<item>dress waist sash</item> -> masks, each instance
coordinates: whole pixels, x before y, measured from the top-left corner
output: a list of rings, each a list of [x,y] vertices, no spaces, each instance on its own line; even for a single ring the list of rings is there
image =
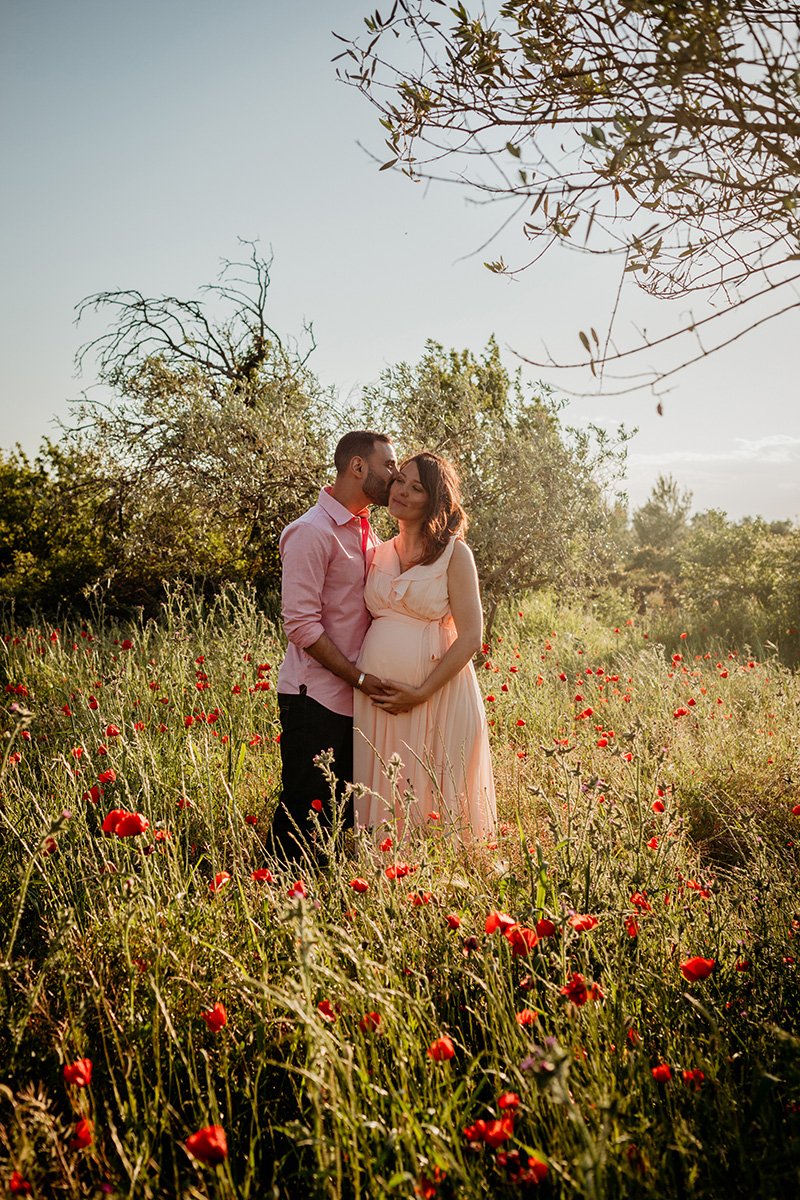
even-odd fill
[[[376,614],[373,618],[373,624],[382,620],[393,621],[399,621],[409,625],[420,626],[420,633],[424,641],[424,650],[426,657],[432,660],[440,658],[444,652],[442,644],[442,635],[446,629],[455,629],[450,615],[437,619],[430,619],[392,610]]]

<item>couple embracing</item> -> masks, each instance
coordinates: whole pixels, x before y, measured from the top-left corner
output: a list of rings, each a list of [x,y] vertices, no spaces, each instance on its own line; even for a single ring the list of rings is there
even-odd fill
[[[277,683],[281,730],[282,792],[271,830],[272,847],[277,855],[294,861],[305,850],[311,804],[329,824],[331,800],[314,756],[330,748],[341,793],[348,781],[363,785],[354,792],[354,826],[383,835],[388,828],[427,827],[432,820],[466,841],[488,837],[495,831],[496,805],[484,709],[472,662],[482,642],[482,614],[474,558],[463,540],[466,523],[454,467],[438,455],[422,451],[398,465],[390,438],[370,431],[351,431],[339,441],[335,453],[336,481],[321,491],[316,505],[282,532],[282,615],[289,644]],[[398,526],[398,535],[381,544],[369,523],[369,505],[386,505]]]

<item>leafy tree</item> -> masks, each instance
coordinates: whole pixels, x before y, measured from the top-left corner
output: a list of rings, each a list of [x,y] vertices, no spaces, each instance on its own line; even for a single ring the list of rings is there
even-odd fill
[[[559,406],[546,396],[525,396],[519,377],[511,378],[502,363],[496,342],[492,338],[480,358],[467,351],[446,350],[431,340],[417,365],[401,364],[386,370],[377,385],[365,392],[363,420],[393,432],[399,449],[406,454],[425,447],[452,459],[460,472],[470,524],[468,539],[476,557],[490,632],[499,604],[521,592],[553,583],[565,588],[606,572],[612,556],[610,530],[614,518],[604,488],[621,473],[626,435],[622,429],[614,442],[601,429],[575,430],[561,425]]]
[[[651,297],[670,299],[695,295],[715,300],[715,312],[701,320],[688,313],[666,336],[619,348],[613,338],[613,313],[607,333],[580,332],[581,349],[574,361],[535,365],[633,367],[618,386],[620,392],[661,380],[798,304],[796,289],[800,251],[796,193],[800,176],[800,112],[797,101],[800,28],[795,7],[772,0],[537,0],[512,0],[475,12],[449,0],[397,0],[385,18],[377,12],[366,18],[367,36],[346,42],[340,76],[363,92],[379,110],[389,156],[382,169],[395,166],[411,177],[443,178],[473,187],[480,201],[508,200],[516,207],[501,227],[516,217],[532,247],[529,266],[558,244],[618,258],[622,281],[632,281]],[[652,347],[678,340],[676,365],[665,371],[650,367]],[[508,271],[502,259],[485,264],[493,271]]]
[[[116,537],[106,518],[110,511],[110,491],[98,459],[47,439],[33,462],[19,449],[0,455],[0,601],[13,603],[19,608],[52,612],[61,605],[78,606],[91,592],[102,589],[115,555]]]
[[[678,544],[687,527],[687,518],[691,507],[692,497],[690,492],[681,490],[672,476],[659,475],[648,499],[633,515],[633,528],[640,547],[649,547],[662,551],[670,551]]]
[[[688,528],[687,523],[692,497],[688,491],[682,491],[672,476],[659,475],[646,502],[632,514],[632,543],[625,558],[624,585],[633,592],[638,611],[643,613],[658,600],[669,607],[674,607],[681,602],[680,573],[677,551]]]
[[[114,594],[123,602],[152,607],[160,597],[162,580],[192,575],[214,586],[223,580],[251,581],[264,593],[276,588],[279,576],[278,539],[280,530],[312,501],[329,468],[330,403],[306,364],[314,342],[309,328],[307,350],[281,338],[266,320],[271,265],[251,245],[249,261],[225,264],[219,282],[202,288],[200,299],[150,298],[135,290],[100,293],[81,302],[79,316],[93,310],[112,315],[109,329],[80,350],[79,363],[94,359],[106,398],[84,399],[69,435],[77,446],[87,447],[107,465],[120,550],[114,573]]]
[[[717,509],[696,515],[681,543],[677,558],[686,610],[695,620],[739,646],[746,644],[777,647],[787,662],[800,661],[800,529],[783,522],[768,523],[758,518],[731,522]]]

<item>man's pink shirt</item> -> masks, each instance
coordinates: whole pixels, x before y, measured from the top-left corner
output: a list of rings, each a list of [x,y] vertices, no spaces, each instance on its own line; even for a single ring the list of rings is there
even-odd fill
[[[280,541],[282,564],[282,617],[288,641],[287,651],[278,676],[277,689],[279,693],[298,694],[302,684],[313,699],[333,712],[349,716],[353,715],[353,688],[316,661],[304,651],[325,632],[349,661],[355,662],[371,620],[363,598],[365,577],[378,541],[367,520],[367,510],[355,515],[333,498],[329,486],[321,491],[316,505],[283,530]]]

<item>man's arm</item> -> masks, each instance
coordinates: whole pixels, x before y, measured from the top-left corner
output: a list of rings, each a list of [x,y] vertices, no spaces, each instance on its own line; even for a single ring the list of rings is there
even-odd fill
[[[323,531],[308,523],[300,523],[290,528],[281,540],[282,570],[282,616],[287,638],[331,672],[355,687],[360,676],[359,670],[341,651],[325,631],[321,621],[323,586],[328,568],[329,542]],[[382,694],[383,682],[373,675],[366,675],[360,688],[369,696]]]
[[[323,633],[313,644],[304,647],[305,652],[326,668],[355,687],[361,674],[356,666],[346,658],[327,634]],[[371,674],[366,674],[360,690],[369,696],[382,695],[385,686],[382,680]]]

